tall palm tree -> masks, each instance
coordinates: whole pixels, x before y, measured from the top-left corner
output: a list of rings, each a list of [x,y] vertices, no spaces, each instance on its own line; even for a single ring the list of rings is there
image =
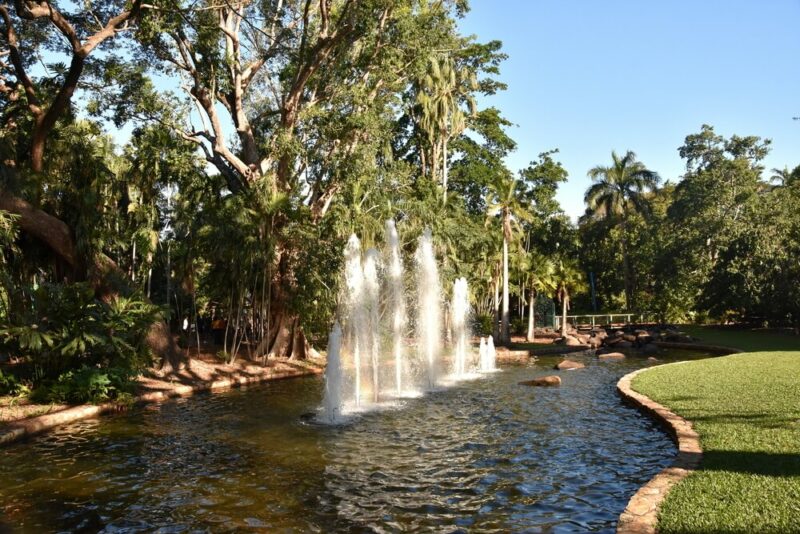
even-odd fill
[[[536,299],[539,294],[551,295],[556,291],[555,265],[552,260],[535,251],[531,251],[526,258],[527,269],[527,273],[529,277],[529,311],[526,340],[532,343],[535,339],[534,331],[535,329],[535,303]]]
[[[510,319],[509,290],[509,245],[512,241],[514,234],[514,226],[518,227],[520,222],[532,220],[533,214],[522,202],[517,180],[509,174],[497,174],[489,184],[490,200],[488,204],[488,214],[495,218],[499,217],[502,229],[503,241],[503,253],[502,257],[503,269],[503,293],[500,338],[500,342],[506,344],[510,342],[510,331],[509,327]]]
[[[659,186],[660,178],[657,173],[646,168],[644,164],[637,160],[634,152],[628,150],[622,158],[612,150],[612,166],[596,166],[587,173],[594,183],[586,191],[585,198],[590,214],[599,219],[607,219],[622,226],[622,239],[623,269],[626,304],[628,311],[633,307],[633,291],[634,287],[629,254],[628,229],[630,215],[635,212],[646,214],[650,209],[645,195]]]
[[[584,283],[583,276],[575,261],[561,258],[556,263],[554,267],[554,277],[556,284],[556,294],[561,302],[562,306],[561,333],[562,337],[567,336],[567,313],[569,309],[571,296],[581,292],[584,288]]]
[[[431,59],[428,71],[420,83],[420,89],[416,100],[421,109],[420,126],[427,136],[432,149],[432,169],[435,180],[440,158],[442,163],[441,172],[441,179],[443,190],[443,203],[447,202],[448,176],[448,142],[459,135],[466,129],[466,120],[467,116],[461,108],[461,102],[466,100],[471,116],[476,113],[476,102],[470,93],[478,88],[477,79],[474,73],[466,68],[457,69],[450,58]]]
[[[770,179],[777,182],[779,186],[786,186],[790,185],[794,182],[800,180],[800,165],[791,170],[786,165],[783,169],[773,168],[772,171],[772,175]]]

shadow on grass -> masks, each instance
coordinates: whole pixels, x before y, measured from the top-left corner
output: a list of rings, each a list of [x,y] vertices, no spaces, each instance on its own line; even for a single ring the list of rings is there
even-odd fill
[[[781,477],[800,477],[800,454],[753,452],[720,450],[716,451],[704,451],[699,471],[721,471],[746,474]]]

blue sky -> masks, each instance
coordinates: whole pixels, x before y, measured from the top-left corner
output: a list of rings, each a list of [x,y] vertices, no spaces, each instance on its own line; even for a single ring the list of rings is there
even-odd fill
[[[703,123],[712,124],[719,135],[756,135],[772,139],[772,152],[765,162],[766,168],[800,165],[800,121],[791,120],[800,114],[800,0],[710,1],[471,0],[471,12],[459,23],[463,33],[476,35],[479,41],[500,39],[509,58],[502,66],[501,80],[508,84],[508,91],[482,100],[481,105],[497,106],[514,125],[509,134],[518,142],[518,150],[507,160],[511,169],[523,168],[542,151],[559,147],[559,158],[571,176],[559,192],[559,199],[566,212],[575,218],[584,212],[582,196],[589,182],[585,172],[591,167],[609,162],[611,150],[633,150],[648,167],[675,182],[684,171],[677,150],[687,134],[698,132]]]

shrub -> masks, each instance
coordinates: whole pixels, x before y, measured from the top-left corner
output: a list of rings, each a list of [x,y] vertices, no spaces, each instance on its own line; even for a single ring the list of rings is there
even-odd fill
[[[480,314],[475,316],[474,320],[474,324],[473,331],[477,334],[483,336],[487,336],[492,334],[493,328],[494,318],[493,314]]]
[[[14,374],[6,374],[0,369],[0,395],[20,396],[29,392],[29,389],[22,383],[18,379]]]
[[[103,369],[84,366],[76,370],[70,370],[60,375],[56,381],[49,384],[44,384],[37,390],[34,399],[47,402],[73,404],[88,403],[100,403],[119,398],[123,400],[130,396],[133,389],[135,374],[129,370],[117,368]]]
[[[113,398],[128,381],[151,363],[151,355],[146,343],[147,332],[160,313],[158,308],[135,297],[118,297],[106,303],[96,298],[89,284],[79,283],[67,285],[46,284],[28,292],[23,309],[9,316],[14,318],[0,325],[0,348],[24,359],[29,379],[37,391],[37,395],[61,402],[97,402]]]

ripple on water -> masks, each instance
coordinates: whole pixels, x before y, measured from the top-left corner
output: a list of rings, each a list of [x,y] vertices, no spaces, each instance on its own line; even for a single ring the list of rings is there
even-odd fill
[[[539,366],[515,367],[418,398],[403,399],[403,407],[361,414],[344,427],[302,424],[299,417],[320,403],[321,381],[315,378],[287,381],[137,409],[125,414],[80,422],[6,449],[0,459],[0,526],[24,532],[65,529],[113,532],[261,529],[269,530],[394,532],[398,530],[572,532],[613,531],[618,515],[635,489],[669,462],[675,451],[668,437],[619,401],[614,387],[618,378],[641,364],[635,361],[602,366],[587,358],[587,369],[562,374],[562,388],[542,389],[519,386],[518,381],[548,372],[555,359],[545,360]]]

